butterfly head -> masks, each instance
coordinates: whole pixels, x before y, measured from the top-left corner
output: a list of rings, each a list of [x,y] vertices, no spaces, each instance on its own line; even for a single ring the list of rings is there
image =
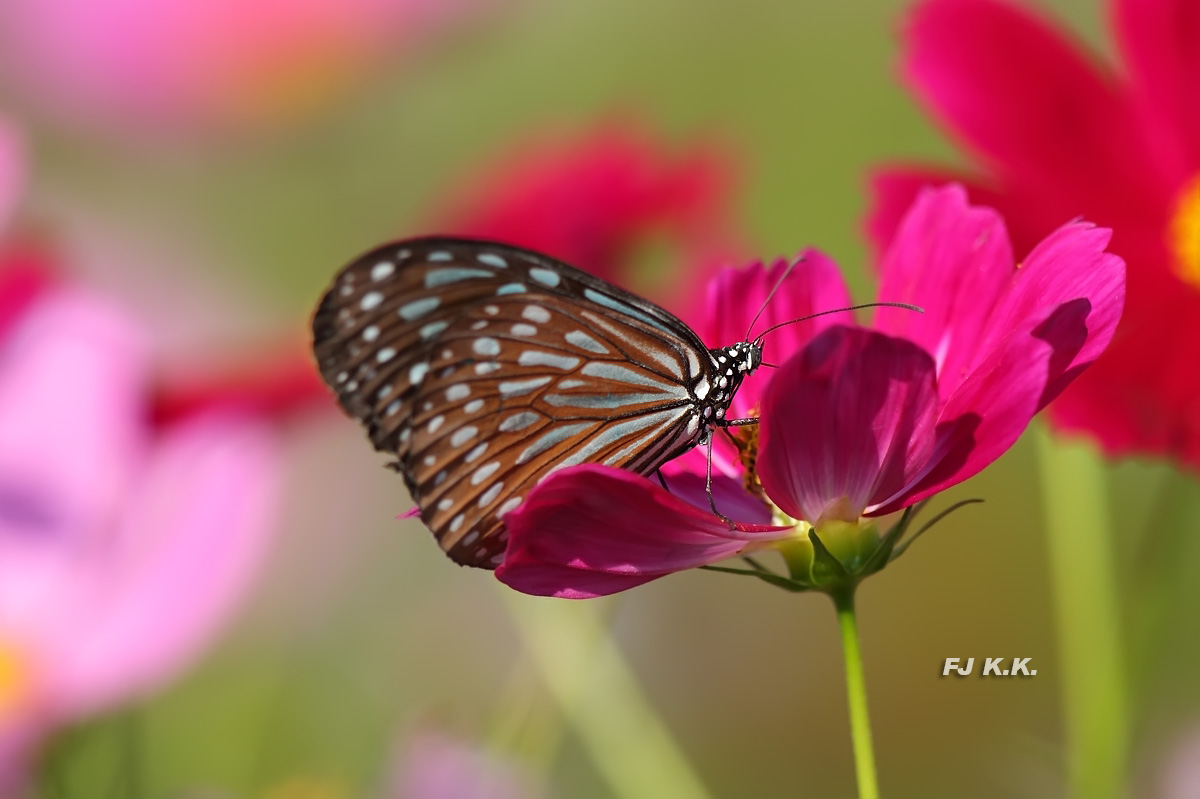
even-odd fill
[[[744,378],[753,373],[762,363],[762,350],[761,343],[757,341],[743,341],[723,348],[710,350],[716,372],[714,389],[708,400],[712,410],[712,418],[719,422],[724,419],[732,399]]]

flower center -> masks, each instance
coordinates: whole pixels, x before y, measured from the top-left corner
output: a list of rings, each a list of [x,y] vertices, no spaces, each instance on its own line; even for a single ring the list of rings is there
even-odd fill
[[[1185,184],[1178,197],[1174,213],[1170,219],[1168,233],[1169,242],[1173,257],[1175,271],[1181,279],[1195,287],[1200,287],[1200,174]]]
[[[17,711],[31,694],[32,676],[28,661],[15,646],[0,638],[0,722]]]

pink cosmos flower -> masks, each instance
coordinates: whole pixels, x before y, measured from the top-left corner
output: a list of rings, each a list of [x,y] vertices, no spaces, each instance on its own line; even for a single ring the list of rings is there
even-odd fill
[[[194,660],[231,615],[258,568],[270,539],[280,466],[271,431],[241,411],[213,409],[158,432],[146,424],[147,339],[106,302],[72,288],[59,287],[38,299],[0,341],[0,793],[14,790],[38,741],[53,729],[155,688]]]
[[[1082,216],[1115,230],[1112,249],[1129,263],[1129,295],[1124,317],[1108,352],[1047,410],[1052,421],[1061,429],[1091,433],[1110,455],[1148,454],[1172,457],[1200,468],[1200,372],[1194,365],[1200,346],[1200,86],[1200,18],[1193,0],[1112,0],[1110,14],[1124,65],[1116,70],[1032,12],[997,0],[932,0],[918,6],[906,27],[902,72],[915,93],[975,156],[978,165],[966,174],[926,167],[898,167],[881,170],[874,179],[875,206],[868,227],[880,247],[890,240],[901,213],[921,186],[953,181],[967,184],[972,199],[998,208],[1007,220],[1021,255],[1065,219]]]
[[[232,614],[258,568],[271,537],[280,466],[272,432],[235,402],[217,401],[159,429],[148,424],[148,338],[110,303],[55,280],[39,253],[25,248],[0,252],[0,796],[17,793],[40,741],[56,728],[155,688],[193,661]],[[6,167],[0,129],[0,209],[14,205],[17,169]]]
[[[697,147],[675,156],[635,124],[606,124],[574,139],[544,136],[523,142],[480,172],[471,172],[434,217],[434,226],[455,234],[495,239],[544,252],[613,282],[648,296],[656,296],[674,310],[692,309],[702,300],[701,289],[708,274],[714,273],[730,257],[739,238],[732,224],[733,167],[727,154],[713,146]],[[689,280],[656,281],[641,268],[639,250],[654,242],[667,245],[669,261],[661,276],[676,275],[687,265]]]
[[[902,222],[884,260],[880,299],[920,304],[926,313],[881,308],[871,327],[852,323],[848,314],[823,317],[784,329],[767,337],[768,359],[787,358],[772,376],[762,369],[743,385],[731,416],[759,409],[756,475],[763,492],[746,492],[736,465],[723,457],[715,498],[719,509],[739,522],[731,529],[708,511],[700,472],[668,473],[669,492],[641,476],[594,464],[550,474],[506,520],[511,539],[497,578],[522,592],[580,599],[614,593],[669,574],[765,548],[782,549],[797,583],[822,586],[821,569],[843,570],[834,579],[858,579],[883,566],[891,555],[895,537],[880,538],[869,518],[904,509],[977,473],[1014,443],[1032,418],[1105,349],[1120,316],[1124,292],[1124,262],[1105,251],[1111,233],[1082,222],[1065,225],[1040,242],[1024,262],[1015,266],[1005,225],[992,209],[969,206],[960,186],[922,193]],[[739,338],[786,264],[723,273],[711,288],[709,311],[722,343]],[[786,319],[847,304],[847,291],[831,260],[809,252],[788,277],[769,310],[774,318]],[[695,451],[684,457],[703,468],[703,454]]]
[[[439,30],[480,8],[480,0],[174,0],[8,0],[0,5],[0,74],[26,97],[73,122],[97,123],[140,134],[147,129],[180,132],[253,128],[293,119],[319,106],[396,57],[427,45]]]

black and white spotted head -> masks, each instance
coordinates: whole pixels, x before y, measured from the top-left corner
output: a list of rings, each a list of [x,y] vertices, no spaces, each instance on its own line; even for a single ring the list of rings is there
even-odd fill
[[[709,351],[714,369],[714,383],[712,391],[704,400],[705,408],[704,416],[718,424],[724,421],[733,397],[744,379],[755,371],[762,363],[762,347],[759,341],[743,341],[723,348],[713,349]]]

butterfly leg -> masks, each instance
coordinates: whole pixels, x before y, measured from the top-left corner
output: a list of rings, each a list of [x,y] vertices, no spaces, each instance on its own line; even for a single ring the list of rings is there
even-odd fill
[[[719,424],[724,427],[734,427],[756,425],[759,423],[759,417],[748,417],[741,419],[725,420]]]
[[[712,513],[717,516],[728,525],[731,530],[735,528],[735,523],[716,508],[714,497],[712,491],[712,436],[708,435],[706,442],[706,483],[705,487],[708,500]]]
[[[655,473],[660,483],[665,490],[670,494],[670,490],[664,477],[660,469],[655,471]]]

